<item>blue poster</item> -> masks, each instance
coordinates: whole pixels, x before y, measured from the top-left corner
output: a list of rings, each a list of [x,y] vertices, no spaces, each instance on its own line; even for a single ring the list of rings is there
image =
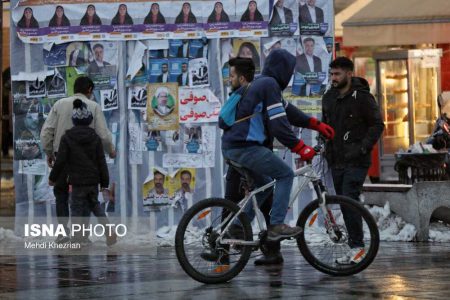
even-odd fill
[[[185,40],[175,39],[173,40],[169,40],[169,57],[175,58],[178,57],[188,57],[189,45],[189,40]]]
[[[53,45],[51,49],[49,50],[44,49],[43,54],[44,64],[48,66],[65,66],[67,65],[66,58],[66,50],[69,44],[65,43],[67,44]]]
[[[149,77],[149,82],[152,83],[163,83],[170,82],[169,64],[169,60],[167,59],[150,59],[149,64],[149,69],[148,73]]]
[[[174,58],[169,60],[169,61],[170,82],[177,82],[179,86],[188,86],[189,84],[189,80],[188,82],[189,77],[188,66],[189,60],[185,58]]]
[[[198,40],[191,40],[189,44],[189,58],[198,58],[207,57],[205,53],[204,55],[204,47],[207,47],[207,40],[203,40],[202,39]]]

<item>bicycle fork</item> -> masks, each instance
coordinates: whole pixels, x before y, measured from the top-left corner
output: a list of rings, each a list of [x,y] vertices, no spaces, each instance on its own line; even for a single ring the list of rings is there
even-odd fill
[[[337,225],[334,217],[330,209],[326,208],[326,199],[327,193],[320,179],[312,181],[314,189],[317,195],[319,203],[320,208],[324,217],[324,222],[327,233],[334,242],[339,241],[340,237],[342,237],[342,234],[339,229]]]

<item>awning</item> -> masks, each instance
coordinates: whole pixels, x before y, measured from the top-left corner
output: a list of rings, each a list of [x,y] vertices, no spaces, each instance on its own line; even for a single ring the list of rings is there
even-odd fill
[[[376,0],[371,2],[342,24],[344,28],[343,39],[345,46],[371,46],[394,45],[402,45],[432,43],[450,43],[450,0]]]

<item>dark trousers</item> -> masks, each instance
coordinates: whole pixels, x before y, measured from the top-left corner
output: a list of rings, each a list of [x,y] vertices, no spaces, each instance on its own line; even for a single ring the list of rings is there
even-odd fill
[[[56,205],[56,213],[57,219],[59,224],[63,224],[66,228],[67,227],[69,216],[69,187],[67,179],[68,176],[66,168],[62,173],[55,183],[53,191],[54,193]]]
[[[78,224],[82,226],[85,226],[89,224],[89,218],[91,211],[97,218],[99,223],[105,226],[105,225],[109,223],[108,219],[98,200],[98,185],[88,185],[82,186],[72,185],[72,199],[71,204],[72,224]],[[80,235],[77,236],[80,238]]]
[[[225,195],[225,199],[229,200],[235,203],[237,203],[244,198],[245,194],[244,188],[241,183],[241,174],[237,170],[232,167],[229,167],[226,176]],[[264,216],[267,225],[271,224],[270,223],[270,211],[272,206],[273,198],[273,189],[268,197],[263,203],[260,209]],[[262,248],[264,253],[279,252],[280,250],[280,242],[270,242],[268,240]]]
[[[364,167],[359,168],[357,167],[349,167],[341,169],[332,168],[332,175],[336,192],[337,195],[341,195],[349,197],[359,202],[359,198],[363,184],[367,175],[368,168]],[[348,207],[341,207],[345,224],[347,228],[349,236],[349,248],[364,247],[363,237],[364,239],[363,230],[362,217],[357,213]]]

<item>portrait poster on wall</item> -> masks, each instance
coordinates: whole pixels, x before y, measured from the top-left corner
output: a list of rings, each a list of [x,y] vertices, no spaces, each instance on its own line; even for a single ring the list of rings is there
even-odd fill
[[[178,111],[178,87],[177,83],[155,83],[153,84],[148,84],[147,97],[147,122],[150,130],[177,130],[179,122]]]

